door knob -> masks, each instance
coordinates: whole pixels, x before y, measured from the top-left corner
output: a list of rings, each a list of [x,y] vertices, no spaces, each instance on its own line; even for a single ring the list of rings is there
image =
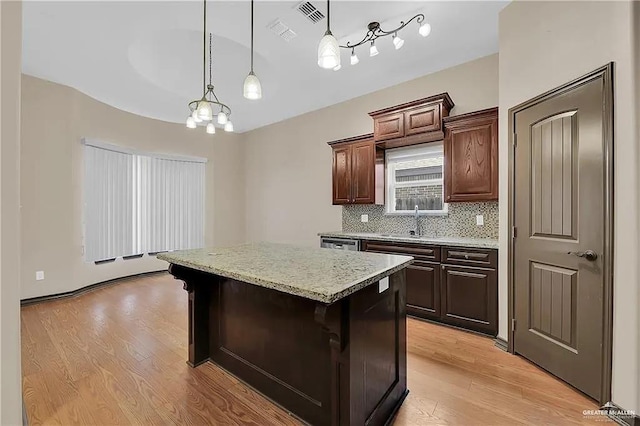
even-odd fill
[[[592,250],[587,250],[583,252],[568,252],[567,254],[573,255],[579,257],[584,258],[589,261],[595,261],[598,257],[597,253]]]

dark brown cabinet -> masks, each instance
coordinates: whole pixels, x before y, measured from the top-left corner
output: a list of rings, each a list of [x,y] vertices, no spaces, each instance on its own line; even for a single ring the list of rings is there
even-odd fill
[[[497,332],[497,250],[443,247],[418,244],[372,241],[362,241],[362,250],[370,252],[410,255],[415,258],[414,262],[406,268],[406,287],[407,311],[409,315],[436,321],[495,336]]]
[[[444,118],[445,135],[444,144],[445,168],[445,201],[450,202],[479,201],[498,200],[498,108],[492,108],[472,113]]]
[[[453,102],[447,93],[442,94],[437,95],[369,113],[374,121],[374,139],[379,146],[386,149],[440,140],[444,138],[444,132],[441,119],[448,116],[450,111],[454,106]]]
[[[442,264],[441,299],[441,319],[450,324],[493,335],[497,334],[497,278],[495,270],[482,268],[455,266]]]
[[[405,133],[404,122],[404,115],[403,111],[398,113],[393,113],[382,116],[374,120],[374,133],[376,141],[384,141],[390,139],[394,139],[403,137]]]
[[[351,200],[351,147],[347,145],[344,146],[334,147],[333,152],[333,204],[348,204]]]
[[[384,156],[380,149],[376,147],[371,134],[330,142],[333,150],[332,189],[333,205],[348,204],[384,204]]]
[[[406,288],[407,310],[408,314],[436,320],[440,319],[440,272],[438,263],[416,261],[406,268]]]

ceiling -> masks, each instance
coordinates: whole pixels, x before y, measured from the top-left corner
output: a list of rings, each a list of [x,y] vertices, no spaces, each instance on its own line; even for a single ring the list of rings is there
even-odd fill
[[[335,1],[331,3],[331,30],[341,43],[358,41],[364,36],[368,21],[380,21],[383,29],[393,27],[417,13],[424,13],[433,29],[430,37],[424,38],[418,34],[418,24],[412,23],[399,34],[406,41],[402,49],[395,51],[390,36],[377,41],[379,55],[370,59],[366,45],[357,50],[361,62],[354,66],[349,65],[349,51],[342,53],[342,69],[338,71],[320,69],[316,64],[317,46],[326,28],[326,19],[314,24],[297,10],[298,2],[258,1],[255,6],[255,71],[262,83],[263,99],[251,102],[242,97],[242,85],[250,67],[250,10],[248,1],[209,1],[208,6],[208,30],[213,33],[213,78],[218,98],[232,108],[232,117],[236,131],[243,132],[356,97],[498,51],[498,13],[508,2],[462,1],[408,2],[398,1]],[[202,3],[195,1],[147,1],[141,2],[89,1],[85,2],[27,1],[23,3],[23,73],[70,86],[94,98],[120,109],[144,116],[172,122],[184,122],[188,114],[187,103],[202,96]],[[286,42],[266,27],[278,18],[298,35]],[[326,15],[326,2],[313,0],[313,4]]]

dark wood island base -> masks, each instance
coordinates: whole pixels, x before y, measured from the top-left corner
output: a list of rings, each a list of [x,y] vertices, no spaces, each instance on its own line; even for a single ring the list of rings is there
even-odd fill
[[[381,425],[390,424],[408,392],[406,384],[406,326],[405,273],[404,269],[389,275],[389,288],[381,292],[378,284],[372,284],[331,304],[324,303],[189,268],[172,263],[169,272],[182,282],[189,295],[189,365],[194,367],[208,360],[228,371],[296,416],[313,425]]]

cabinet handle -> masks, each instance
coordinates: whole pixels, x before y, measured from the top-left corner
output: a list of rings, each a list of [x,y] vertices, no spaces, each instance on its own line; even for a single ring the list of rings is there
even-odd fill
[[[442,270],[445,270],[446,269],[446,265],[442,264],[441,267]]]

